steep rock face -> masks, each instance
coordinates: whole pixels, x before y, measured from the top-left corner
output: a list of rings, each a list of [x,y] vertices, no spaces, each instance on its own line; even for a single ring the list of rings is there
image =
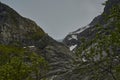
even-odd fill
[[[90,35],[91,35],[89,31],[89,29],[91,26],[92,25],[88,25],[75,31],[70,33],[64,38],[63,43],[69,47],[70,51],[73,51],[77,49],[77,47],[79,47],[81,43],[80,41],[82,37],[83,39],[83,36],[86,37]],[[86,32],[87,31],[89,32]]]
[[[119,4],[120,6],[120,0],[108,0],[106,3],[106,5],[104,9],[104,12],[102,14],[95,18],[93,20],[89,25],[89,27],[83,30],[82,29],[82,28],[79,29],[73,32],[66,36],[63,42],[69,47],[74,45],[78,45],[73,49],[73,52],[76,48],[77,49],[81,47],[81,41],[82,43],[81,39],[84,38],[85,38],[85,40],[89,42],[90,40],[94,40],[96,36],[97,33],[105,33],[106,36],[109,38],[109,33],[107,33],[103,32],[105,31],[98,32],[98,30],[96,26],[96,24],[100,24],[102,26],[99,26],[104,28],[102,29],[108,29],[112,31],[113,32],[114,32],[115,26],[114,21],[115,23],[114,19],[112,19],[110,18],[107,22],[104,20],[106,16],[103,15],[105,15],[109,16],[111,8],[113,8],[113,6]],[[61,75],[62,76],[55,79],[61,80],[64,78],[62,77],[66,77],[64,79],[66,80],[119,80],[119,78],[113,79],[115,78],[111,78],[111,76],[107,75],[108,76],[104,77],[106,75],[103,75],[103,77],[98,78],[98,76],[95,78],[97,79],[95,79],[92,77],[90,77],[94,75],[93,73],[95,72],[92,72],[92,70],[91,71],[87,73],[88,72],[84,72],[86,68],[84,67],[87,66],[88,66],[92,64],[93,63],[92,61],[90,64],[89,59],[87,63],[86,60],[83,60],[84,64],[81,64],[80,63],[81,62],[78,62],[78,67],[77,65],[69,72],[65,74]],[[88,49],[92,46],[96,46],[94,45],[97,43],[93,42],[95,44],[87,46],[87,50]],[[113,64],[117,63],[117,59],[115,62],[113,59],[113,63],[110,65],[116,66]],[[119,50],[116,50],[117,48],[115,50],[116,53],[114,54],[119,53],[120,49],[119,51],[120,48],[117,49]],[[72,38],[72,35],[78,35],[76,36],[77,38],[76,40],[73,36]],[[94,68],[93,65],[91,67],[87,67],[91,69],[93,68]],[[119,33],[116,35],[114,35],[115,38],[118,34],[119,36]],[[83,71],[80,74],[79,70]],[[105,66],[103,67],[107,69],[107,66]],[[81,65],[79,67],[79,63]],[[116,55],[120,56],[119,54]],[[107,43],[107,42],[108,41],[104,42]],[[105,45],[103,44],[102,44],[103,46]],[[113,50],[111,49],[110,49],[111,51]],[[91,53],[90,57],[92,55]],[[79,32],[81,33],[76,33]],[[117,39],[118,40],[120,37]],[[111,43],[112,44],[115,42]],[[104,47],[103,50],[104,52]],[[93,53],[95,52],[90,52]],[[109,48],[108,46],[107,48]],[[85,53],[87,53],[86,51]],[[105,56],[104,54],[103,56]],[[100,64],[99,62],[98,64]],[[95,70],[97,70],[96,68]],[[87,65],[84,65],[85,64]],[[95,73],[96,75],[96,72]],[[99,73],[98,74],[99,76]]]
[[[17,46],[25,48],[30,48],[30,49],[38,54],[43,56],[50,66],[49,71],[46,76],[50,79],[62,73],[67,71],[71,66],[71,64],[70,64],[73,59],[71,55],[71,53],[68,48],[61,43],[58,42],[53,39],[48,35],[33,21],[29,19],[23,17],[18,14],[18,13],[8,6],[0,2],[0,44],[7,45]]]
[[[99,23],[102,24],[103,24],[103,20],[101,19],[103,19],[102,15],[98,15],[100,16],[95,17],[91,23],[81,28],[77,29],[77,30],[70,33],[64,38],[63,43],[67,46],[69,47],[70,51],[74,51],[72,52],[76,51],[77,48],[80,47],[81,43],[81,39],[85,38],[86,41],[91,40],[95,37],[97,30],[95,27],[95,25]],[[75,46],[76,44],[76,47],[72,48],[72,46]]]
[[[72,49],[71,50],[71,51],[75,51],[76,49],[80,47],[81,43],[81,39],[85,38],[86,41],[90,41],[90,40],[94,39],[95,36],[98,31],[96,27],[97,24],[99,24],[105,27],[108,23],[106,25],[105,20],[105,18],[104,20],[105,15],[109,15],[110,13],[110,11],[112,7],[113,6],[117,4],[120,4],[120,1],[118,0],[109,0],[105,2],[106,5],[104,9],[104,12],[100,15],[94,18],[92,22],[86,26],[82,28],[77,29],[77,30],[70,33],[64,38],[63,43],[70,48],[75,45],[78,45]],[[76,40],[74,37],[71,36],[76,36]]]
[[[38,27],[36,23],[26,18],[24,18],[17,13],[17,12],[13,10],[9,7],[0,3],[0,43],[5,44],[12,44],[16,42],[16,43],[18,42],[20,44],[25,46],[26,45],[30,45],[34,44],[36,40],[40,39],[41,37],[45,35],[44,31],[39,27]],[[29,39],[29,43],[28,41]]]

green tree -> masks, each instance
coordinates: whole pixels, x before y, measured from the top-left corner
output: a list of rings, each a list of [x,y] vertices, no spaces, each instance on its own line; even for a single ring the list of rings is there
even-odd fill
[[[39,80],[41,77],[42,76],[46,74],[47,68],[47,63],[44,58],[39,55],[36,53],[30,52],[29,50],[25,49],[12,46],[10,46],[0,45],[0,80]]]

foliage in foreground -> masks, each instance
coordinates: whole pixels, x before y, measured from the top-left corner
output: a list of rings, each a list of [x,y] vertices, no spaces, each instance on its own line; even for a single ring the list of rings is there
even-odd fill
[[[30,51],[20,48],[18,48],[11,46],[0,45],[0,80],[38,80],[42,77],[40,76],[44,76],[46,74],[47,68],[47,63],[44,59],[44,58],[33,52],[28,52]]]

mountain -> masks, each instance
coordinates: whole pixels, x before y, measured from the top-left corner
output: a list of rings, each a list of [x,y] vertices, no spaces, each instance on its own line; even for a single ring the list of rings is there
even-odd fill
[[[84,27],[77,29],[77,30],[70,33],[64,38],[63,43],[67,46],[68,46],[70,50],[74,52],[75,50],[79,48],[82,42],[81,43],[81,39],[85,38],[86,41],[89,41],[95,38],[95,36],[98,31],[96,27],[97,24],[99,24],[105,27],[106,25],[105,18],[104,20],[105,16],[104,18],[105,15],[109,15],[111,11],[110,10],[112,9],[112,5],[113,6],[120,3],[120,1],[118,0],[109,0],[105,2],[105,5],[104,12],[100,15],[94,18],[93,21]]]
[[[100,15],[93,19],[93,21],[88,25],[84,27],[72,32],[68,35],[66,37],[63,41],[63,43],[59,42],[58,42],[52,38],[47,34],[33,21],[27,18],[23,17],[14,10],[8,6],[0,2],[0,80],[119,80],[120,78],[120,45],[120,12],[120,0],[109,0],[104,3],[105,5],[104,12]]]
[[[67,35],[63,41],[64,44],[69,47],[69,48],[78,58],[74,63],[74,68],[73,68],[67,73],[56,79],[61,80],[62,80],[64,76],[64,80],[119,80],[120,78],[120,64],[119,66],[120,58],[120,19],[120,0],[108,0],[103,4],[105,5],[104,12],[100,15],[94,18],[92,22],[88,25],[84,27],[72,32]]]
[[[49,68],[48,73],[47,71],[46,75],[42,76],[39,77],[39,80],[45,76],[51,80],[55,77],[53,76],[58,76],[60,74],[65,72],[71,68],[71,63],[73,59],[72,53],[71,53],[67,47],[63,44],[59,42],[58,42],[52,38],[47,34],[33,21],[27,18],[23,17],[14,10],[8,6],[0,2],[0,45],[8,46],[12,46],[11,47],[7,47],[4,49],[9,50],[9,49],[14,51],[12,52],[15,52],[16,50],[20,50],[15,48],[15,51],[13,50],[14,48],[15,47],[30,50],[26,52],[35,52],[37,56],[38,55],[42,56],[48,64]],[[35,79],[33,80],[38,80],[37,77],[33,76],[35,77],[31,76]],[[13,46],[13,49],[10,49],[12,48]],[[19,54],[20,51],[18,51]],[[0,52],[1,54],[3,53],[1,52]],[[2,47],[4,46],[0,46]],[[2,49],[4,48],[0,48]],[[31,75],[33,75],[32,73]],[[4,57],[4,54],[3,55]]]

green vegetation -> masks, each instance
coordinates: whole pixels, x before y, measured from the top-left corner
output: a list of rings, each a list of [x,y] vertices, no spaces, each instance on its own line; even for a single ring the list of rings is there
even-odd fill
[[[87,79],[90,80],[119,80],[120,78],[120,46],[120,5],[114,5],[112,9],[110,14],[105,16],[106,19],[107,17],[106,25],[107,23],[106,27],[104,27],[100,25],[96,25],[97,30],[98,28],[98,33],[96,34],[96,38],[88,42],[85,41],[85,39],[82,39],[83,44],[82,42],[81,46],[76,53],[77,56],[79,56],[80,60],[81,61],[79,65],[76,69],[75,71],[77,71],[81,76],[89,78]],[[82,80],[82,77],[81,78]]]
[[[37,40],[38,40],[45,35],[45,34],[42,29],[40,30],[39,30],[33,34],[31,36],[32,39]]]
[[[44,77],[47,71],[47,63],[44,59],[44,58],[33,52],[31,52],[28,50],[26,50],[24,49],[11,46],[0,45],[0,80],[39,80],[43,75]]]

